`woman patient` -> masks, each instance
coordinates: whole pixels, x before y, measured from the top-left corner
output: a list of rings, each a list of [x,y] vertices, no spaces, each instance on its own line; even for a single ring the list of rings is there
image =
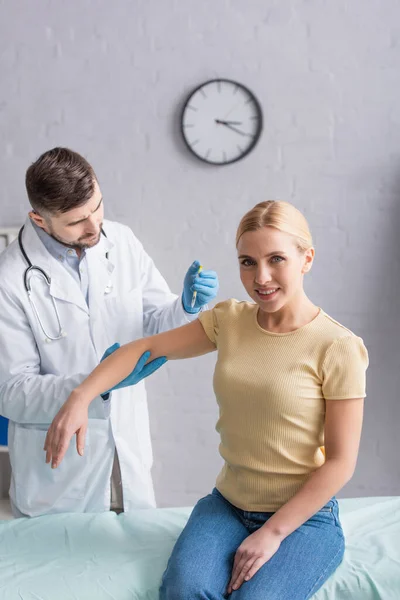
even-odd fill
[[[217,351],[218,355],[214,377],[214,389],[219,408],[218,431],[221,437],[220,452],[225,462],[212,492],[198,502],[175,546],[163,577],[160,592],[160,600],[219,600],[229,597],[233,600],[306,600],[316,593],[342,561],[345,545],[335,494],[353,477],[361,434],[368,354],[362,340],[311,302],[303,288],[304,275],[311,269],[314,257],[312,238],[305,218],[293,205],[283,202],[268,201],[258,204],[243,217],[239,225],[236,240],[241,281],[253,302],[226,301],[203,313],[197,321],[183,327],[125,345],[101,363],[71,395],[52,423],[46,438],[46,459],[54,468],[60,463],[72,437],[76,432],[78,452],[83,453],[88,419],[88,406],[94,398],[126,377],[145,351],[150,351],[153,358],[183,359]]]

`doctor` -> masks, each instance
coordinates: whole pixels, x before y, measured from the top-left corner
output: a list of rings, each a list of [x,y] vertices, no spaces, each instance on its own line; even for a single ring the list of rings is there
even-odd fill
[[[74,448],[70,448],[60,468],[52,470],[46,465],[43,447],[48,426],[71,392],[95,367],[109,347],[117,341],[121,344],[190,322],[217,295],[218,279],[213,271],[198,272],[199,263],[193,263],[185,276],[183,292],[180,297],[174,295],[141,244],[127,226],[105,220],[102,194],[93,168],[81,155],[64,148],[56,148],[45,153],[26,171],[26,187],[32,210],[18,238],[0,255],[0,413],[9,419],[9,449],[12,472],[10,495],[14,516],[33,516],[63,512],[92,512],[153,507],[155,503],[151,474],[152,453],[144,378],[163,363],[155,361],[144,366],[146,355],[120,388],[97,398],[92,404],[84,456],[80,457]],[[193,291],[197,291],[196,302],[192,307]]]

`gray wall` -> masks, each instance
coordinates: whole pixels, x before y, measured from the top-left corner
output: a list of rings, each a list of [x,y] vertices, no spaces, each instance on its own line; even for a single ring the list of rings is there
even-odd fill
[[[313,301],[364,338],[371,355],[364,431],[357,473],[342,494],[348,496],[400,494],[399,442],[399,340],[400,246],[398,234],[400,219],[400,3],[396,0],[318,0],[225,0],[67,1],[3,0],[0,4],[0,174],[1,179],[0,226],[20,225],[28,209],[23,182],[26,167],[39,153],[55,145],[67,145],[86,155],[97,171],[104,194],[107,217],[131,225],[175,291],[180,291],[185,270],[196,257],[208,268],[217,268],[221,281],[220,299],[246,297],[239,281],[234,248],[234,232],[241,215],[257,202],[269,198],[290,200],[306,213],[314,235],[318,256],[306,286]],[[170,365],[148,382],[155,457],[154,476],[159,505],[189,505],[209,490],[220,465],[214,428],[217,413],[211,383],[214,355]],[[184,96],[201,81],[218,76],[232,78],[247,84],[258,96],[265,112],[265,130],[258,148],[244,161],[224,168],[209,167],[190,157],[179,138],[178,115]]]

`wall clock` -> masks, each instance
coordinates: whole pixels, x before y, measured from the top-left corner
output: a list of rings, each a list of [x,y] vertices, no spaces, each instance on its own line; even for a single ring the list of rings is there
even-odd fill
[[[181,129],[184,141],[191,152],[198,158],[207,163],[215,165],[226,165],[237,161],[243,158],[253,150],[259,140],[263,125],[262,109],[259,102],[253,93],[245,86],[237,82],[226,79],[213,79],[202,84],[192,91],[186,100],[181,115]]]

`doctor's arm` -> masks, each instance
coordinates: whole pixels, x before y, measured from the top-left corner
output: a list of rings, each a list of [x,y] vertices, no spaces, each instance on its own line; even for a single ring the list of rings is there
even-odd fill
[[[106,390],[111,388],[128,375],[144,352],[149,351],[153,360],[164,355],[169,360],[190,358],[202,355],[214,351],[216,347],[207,336],[200,322],[196,321],[182,327],[147,338],[141,339],[122,346],[107,358],[73,391],[65,404],[56,416],[47,433],[44,449],[46,453],[46,463],[51,461],[53,469],[59,465],[65,453],[74,434],[77,435],[77,449],[79,454],[83,454],[88,417],[88,409],[94,398]]]
[[[88,373],[78,373],[66,375],[41,374],[41,362],[40,353],[25,313],[17,298],[11,297],[4,289],[0,289],[0,414],[5,417],[17,423],[46,424],[50,423],[72,391],[87,377]],[[103,419],[107,418],[103,399],[99,397],[91,404],[90,417]]]

